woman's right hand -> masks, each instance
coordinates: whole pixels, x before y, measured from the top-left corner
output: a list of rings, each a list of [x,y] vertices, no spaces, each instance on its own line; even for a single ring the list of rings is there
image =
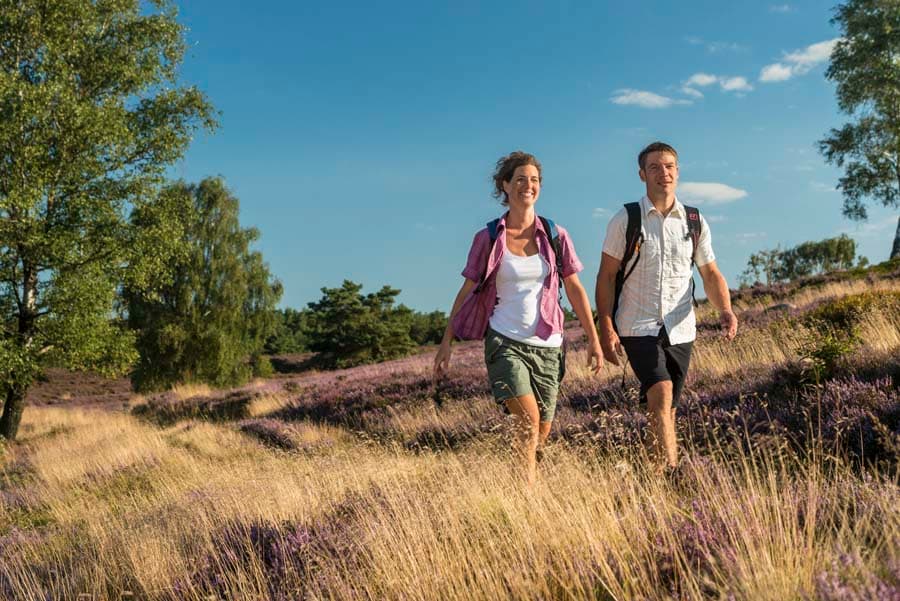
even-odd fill
[[[435,382],[449,371],[450,358],[452,353],[449,341],[443,341],[440,345],[434,360],[433,377]]]

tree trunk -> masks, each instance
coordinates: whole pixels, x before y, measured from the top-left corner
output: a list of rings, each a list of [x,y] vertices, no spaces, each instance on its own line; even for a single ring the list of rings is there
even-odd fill
[[[900,257],[900,217],[898,217],[898,223],[896,232],[890,257],[892,259]]]
[[[11,441],[15,439],[25,406],[26,393],[32,381],[30,373],[23,369],[22,373],[13,373],[13,383],[7,386],[2,416],[0,416],[0,436]],[[34,338],[37,300],[37,274],[27,263],[23,262],[23,289],[22,302],[19,308],[18,325],[19,343],[27,350],[31,345]]]
[[[24,409],[27,388],[23,386],[13,385],[7,389],[3,412],[0,418],[0,437],[4,438],[10,441],[14,440],[16,436]]]

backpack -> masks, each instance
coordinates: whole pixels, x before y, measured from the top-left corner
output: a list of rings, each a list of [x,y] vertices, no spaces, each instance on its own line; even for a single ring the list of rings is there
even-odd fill
[[[474,340],[484,338],[490,317],[490,313],[486,311],[478,296],[485,286],[489,275],[485,265],[485,271],[482,276],[481,280],[466,298],[453,318],[452,327],[455,336],[462,340]],[[561,246],[558,230],[555,224],[552,220],[539,216],[542,223],[550,239],[555,258],[556,266],[561,280],[562,266]],[[487,227],[490,238],[491,249],[498,236],[498,229],[500,218],[487,222]],[[562,284],[560,280],[559,293],[562,299]]]
[[[634,270],[640,258],[640,248],[644,239],[642,225],[641,207],[639,202],[633,202],[624,204],[627,214],[626,239],[625,250],[619,269],[616,274],[614,301],[612,312],[613,328],[618,332],[615,319],[624,283]],[[694,266],[694,256],[698,246],[702,225],[698,208],[684,205],[687,218],[688,233],[692,242],[691,270]],[[695,286],[692,275],[691,282],[691,290],[692,302],[696,308],[697,304],[694,294]],[[634,257],[631,267],[627,268],[628,262]]]

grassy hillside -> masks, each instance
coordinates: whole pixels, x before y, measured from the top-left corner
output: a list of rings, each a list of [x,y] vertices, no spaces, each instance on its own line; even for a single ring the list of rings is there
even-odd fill
[[[225,392],[187,386],[157,396],[104,401],[96,388],[50,392],[26,411],[19,442],[3,447],[0,471],[0,598],[186,599],[898,599],[900,587],[900,279],[871,272],[852,279],[821,278],[800,285],[751,290],[735,295],[743,330],[731,345],[719,338],[710,309],[702,308],[694,362],[676,426],[687,457],[678,478],[659,479],[645,459],[646,418],[635,402],[635,380],[611,366],[598,378],[588,375],[577,327],[566,333],[574,343],[556,422],[537,487],[530,489],[521,481],[509,448],[509,423],[489,398],[479,342],[456,345],[451,377],[436,390],[431,383],[432,353],[350,370],[292,375]]]

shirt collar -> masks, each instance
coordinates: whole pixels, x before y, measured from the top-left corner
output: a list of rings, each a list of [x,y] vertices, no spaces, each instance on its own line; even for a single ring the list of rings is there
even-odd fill
[[[549,233],[544,229],[543,222],[537,214],[535,214],[535,234],[537,235],[538,232],[542,233],[545,238],[549,241]],[[506,219],[508,215],[508,210],[500,219],[497,228],[498,236],[506,227]]]
[[[646,218],[653,212],[659,213],[647,196],[645,195],[640,201],[642,210]],[[670,211],[669,216],[675,216],[681,218],[685,217],[685,211],[683,206],[676,196],[674,205],[672,210]]]

